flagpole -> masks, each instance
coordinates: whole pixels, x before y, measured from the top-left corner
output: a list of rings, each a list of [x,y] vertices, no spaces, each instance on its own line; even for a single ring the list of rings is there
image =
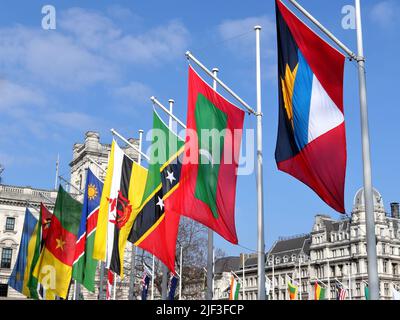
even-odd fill
[[[271,293],[272,300],[277,300],[277,297],[274,297],[275,291],[275,279],[274,268],[275,258],[273,254],[272,256],[273,260],[272,261],[272,295]]]
[[[213,298],[213,252],[214,234],[212,229],[208,228],[208,241],[207,262],[207,283],[206,300],[212,300]],[[213,87],[214,91],[217,91],[217,77],[219,69],[217,68],[213,68],[212,71],[213,77],[214,75],[213,82]]]
[[[348,277],[349,289],[349,300],[352,300],[352,296],[351,281],[351,268],[352,270],[351,261],[349,264],[349,273]]]
[[[58,181],[59,171],[59,154],[57,155],[56,168],[55,184],[55,185],[54,189],[57,190]]]
[[[243,280],[242,291],[242,300],[245,300],[245,255],[243,252],[242,257],[242,276]]]
[[[154,284],[155,270],[154,272],[155,264],[155,259],[153,254],[152,257],[152,273],[151,290],[151,300],[154,300]]]
[[[168,292],[168,273],[169,271],[167,267],[164,263],[161,263],[162,267],[162,295],[161,299],[163,300],[167,300]],[[172,131],[173,121],[172,115],[173,113],[174,100],[172,99],[170,99],[168,100],[169,104],[169,115],[170,113],[168,125],[170,131]]]
[[[377,265],[376,238],[373,199],[372,176],[371,170],[370,147],[368,115],[366,85],[365,60],[363,46],[363,40],[361,16],[361,9],[360,0],[355,0],[356,18],[357,40],[358,54],[354,53],[340,41],[316,19],[294,0],[289,0],[292,4],[343,50],[352,60],[356,60],[358,64],[359,84],[360,106],[361,129],[362,143],[363,173],[364,192],[367,235],[367,251],[368,271],[370,300],[379,300],[379,281]]]
[[[359,82],[360,107],[362,138],[363,161],[364,183],[364,193],[366,217],[367,241],[367,255],[370,296],[371,300],[379,300],[379,281],[377,267],[376,235],[375,230],[375,223],[373,199],[372,178],[371,168],[370,149],[369,128],[368,119],[367,98],[366,83],[365,62],[363,46],[363,41],[360,0],[355,0],[356,14],[357,38],[358,56],[357,60],[358,64]]]
[[[260,54],[260,36],[261,26],[255,26],[254,29],[256,33],[256,77],[257,99],[257,110],[256,114],[257,120],[257,194],[258,241],[257,249],[258,251],[258,300],[265,300],[265,255],[264,232],[264,222],[263,191],[263,167],[262,163],[263,159],[262,150],[262,123],[261,100],[261,77]]]
[[[182,298],[182,278],[183,280],[182,273],[182,268],[183,270],[182,263],[182,249],[183,249],[181,245],[180,250],[180,271],[179,292],[179,300],[183,299]]]
[[[298,276],[299,280],[299,300],[303,300],[301,298],[302,289],[301,282],[301,261],[299,256],[299,278]]]
[[[327,260],[327,264],[328,280],[327,279],[328,286],[327,284],[328,288],[328,300],[330,300],[331,296],[330,291],[331,293],[330,284],[330,269],[329,256]]]
[[[142,157],[148,161],[151,159],[144,153],[131,143],[120,134],[114,129],[110,129],[111,133],[119,138],[129,146],[133,149],[140,154],[141,154]]]
[[[114,272],[113,290],[113,300],[116,300],[116,280],[117,276]]]

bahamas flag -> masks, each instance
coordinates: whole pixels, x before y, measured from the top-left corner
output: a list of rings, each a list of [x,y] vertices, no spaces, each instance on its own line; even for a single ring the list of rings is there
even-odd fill
[[[345,57],[316,34],[294,15],[281,1],[277,0],[276,5],[277,33],[278,39],[279,115],[278,137],[275,154],[276,161],[279,169],[291,175],[306,184],[318,194],[326,203],[339,212],[344,213],[344,191],[346,164],[346,151],[345,128],[343,109],[343,81]]]
[[[30,293],[29,289],[27,285],[29,279],[31,267],[32,260],[34,255],[34,243],[36,242],[35,235],[36,235],[35,230],[39,225],[37,220],[27,208],[25,214],[24,224],[22,234],[18,256],[13,270],[8,282],[9,286],[28,297],[30,297]]]

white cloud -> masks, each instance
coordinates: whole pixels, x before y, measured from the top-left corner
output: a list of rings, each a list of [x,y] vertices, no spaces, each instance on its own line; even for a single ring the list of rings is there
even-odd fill
[[[400,8],[399,4],[395,1],[391,0],[382,1],[374,5],[371,10],[370,14],[371,20],[383,28],[389,28],[395,25],[398,21],[400,12]]]
[[[117,98],[125,100],[129,100],[129,102],[139,103],[148,102],[152,94],[152,90],[146,85],[142,83],[133,81],[131,82],[125,86],[119,87],[114,90],[114,94]]]
[[[5,113],[10,114],[15,114],[16,110],[22,105],[27,105],[28,103],[31,107],[34,106],[42,105],[45,103],[45,99],[42,94],[38,92],[33,89],[19,85],[8,80],[0,80],[0,110]]]
[[[274,20],[266,15],[256,17],[248,17],[241,19],[224,20],[217,28],[219,36],[225,41],[227,46],[238,55],[246,55],[253,54],[255,46],[254,26],[258,25],[262,26],[261,34],[262,42],[267,48],[267,53],[272,54],[273,50],[272,42],[273,44],[275,40],[276,29]],[[248,35],[244,33],[249,32]]]

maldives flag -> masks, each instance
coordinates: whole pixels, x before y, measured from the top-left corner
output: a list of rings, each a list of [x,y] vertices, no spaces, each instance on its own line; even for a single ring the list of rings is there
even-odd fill
[[[189,82],[188,109],[186,138],[180,186],[171,197],[169,209],[193,219],[209,227],[231,243],[238,244],[235,226],[235,203],[237,171],[244,117],[244,112],[229,102],[209,86],[193,69],[189,66]]]
[[[275,155],[278,168],[303,182],[316,192],[329,206],[341,213],[345,213],[344,200],[344,193],[346,162],[346,151],[345,126],[343,108],[343,82],[345,57],[316,34],[301,21],[280,1],[276,1],[276,10],[278,46],[279,118],[278,136]]]

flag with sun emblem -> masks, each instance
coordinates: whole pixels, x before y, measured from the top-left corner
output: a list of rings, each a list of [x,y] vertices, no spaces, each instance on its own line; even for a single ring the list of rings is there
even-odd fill
[[[67,297],[69,285],[71,280],[72,272],[72,266],[74,261],[77,238],[81,218],[82,208],[82,204],[76,200],[69,194],[60,185],[50,226],[44,246],[38,261],[33,272],[33,276],[37,278],[39,283],[41,283],[47,294],[51,292],[64,299]]]
[[[289,174],[301,181],[317,193],[321,199],[338,212],[345,213],[344,195],[346,164],[346,150],[345,125],[343,107],[343,82],[345,57],[316,34],[300,20],[280,1],[276,1],[277,32],[278,38],[278,74],[279,96],[279,118],[278,135],[275,154],[277,165],[280,170]]]
[[[132,227],[128,240],[137,246],[151,253],[159,259],[168,267],[171,272],[175,273],[175,261],[176,241],[180,218],[178,214],[169,212],[170,200],[170,196],[177,189],[179,185],[181,166],[181,157],[183,153],[184,142],[166,126],[154,110],[153,117],[152,146],[151,144],[149,166],[146,184],[144,191],[141,207]]]
[[[75,259],[73,265],[73,271],[72,276],[77,282],[81,284],[87,289],[93,293],[95,289],[95,274],[98,261],[92,258],[94,242],[101,196],[103,184],[88,168],[87,173],[84,200],[80,225],[78,233],[75,254]]]

